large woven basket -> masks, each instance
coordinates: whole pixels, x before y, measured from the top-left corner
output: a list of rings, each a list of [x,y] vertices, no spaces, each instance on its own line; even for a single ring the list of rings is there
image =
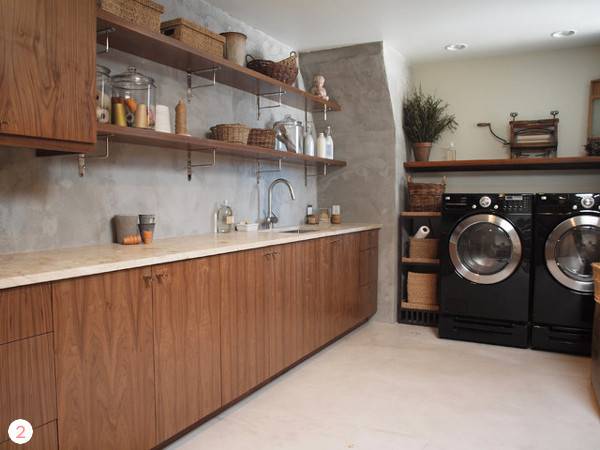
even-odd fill
[[[212,138],[214,139],[231,143],[247,144],[250,130],[248,126],[241,124],[220,124],[211,128]]]
[[[593,266],[594,279],[595,287],[595,298],[596,302],[600,303],[600,263],[594,263]]]
[[[417,212],[422,211],[434,212],[441,211],[442,205],[442,197],[445,191],[446,183],[446,177],[444,177],[443,182],[439,184],[433,183],[416,183],[412,181],[412,177],[409,176],[407,182],[409,198],[409,210]]]
[[[198,50],[203,51],[217,57],[223,57],[224,51],[224,47],[226,39],[222,36],[211,31],[191,21],[182,18],[179,18],[161,23],[160,28],[162,34],[170,36],[183,42]]]
[[[272,149],[275,147],[275,131],[272,129],[260,129],[254,128],[250,130],[248,140],[248,145],[250,145],[262,147]]]
[[[437,291],[437,274],[424,273],[408,272],[407,288],[408,294],[408,303],[433,304],[438,304]]]
[[[160,32],[160,17],[164,12],[164,6],[151,0],[97,0],[97,5],[103,10],[116,15],[134,24],[142,26],[156,32]]]
[[[271,60],[256,59],[250,55],[246,55],[247,67],[289,85],[293,84],[296,80],[298,73],[297,55],[296,52],[291,52],[289,57],[279,62],[269,61]]]
[[[435,239],[431,238],[427,239],[420,239],[410,238],[409,251],[409,256],[412,258],[437,259],[438,255],[439,239]]]

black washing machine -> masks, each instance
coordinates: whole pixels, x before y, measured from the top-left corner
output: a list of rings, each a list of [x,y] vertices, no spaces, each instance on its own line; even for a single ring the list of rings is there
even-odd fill
[[[535,269],[533,293],[532,325],[532,348],[546,350],[588,355],[591,350],[592,326],[594,311],[592,262],[600,261],[600,194],[538,194],[535,199],[534,214],[535,240]]]
[[[532,242],[532,213],[533,195],[527,194],[445,194],[443,200],[440,257],[441,262],[439,283],[440,301],[439,337],[526,348],[528,346],[530,302],[530,281]]]

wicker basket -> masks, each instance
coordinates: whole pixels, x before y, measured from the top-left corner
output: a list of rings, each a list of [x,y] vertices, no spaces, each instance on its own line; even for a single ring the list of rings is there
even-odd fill
[[[211,31],[191,21],[181,18],[171,20],[161,23],[160,28],[162,34],[172,37],[196,49],[218,57],[223,57],[224,51],[224,47],[226,39],[222,36]]]
[[[256,59],[250,55],[246,55],[247,67],[289,85],[293,84],[296,80],[298,73],[297,55],[296,52],[291,52],[290,57],[278,62],[268,60]]]
[[[412,177],[409,176],[407,181],[409,197],[409,211],[425,211],[432,212],[441,211],[442,203],[442,196],[445,191],[446,183],[446,176],[441,184],[429,183],[416,183],[412,181]]]
[[[439,239],[420,239],[410,238],[409,251],[409,257],[414,258],[437,259],[438,255]]]
[[[151,0],[97,0],[97,5],[103,10],[118,16],[134,24],[142,26],[156,32],[160,32],[160,16],[164,13],[165,7]]]
[[[214,139],[231,143],[247,144],[250,130],[248,126],[241,124],[221,124],[211,127],[212,137]]]
[[[593,266],[594,279],[595,287],[595,298],[596,302],[600,303],[600,263],[594,263]]]
[[[433,304],[438,304],[437,291],[437,274],[424,273],[408,272],[407,288],[408,294],[408,303]]]
[[[254,128],[250,130],[248,140],[248,145],[250,145],[262,147],[272,149],[275,147],[275,131],[272,129],[260,129]]]

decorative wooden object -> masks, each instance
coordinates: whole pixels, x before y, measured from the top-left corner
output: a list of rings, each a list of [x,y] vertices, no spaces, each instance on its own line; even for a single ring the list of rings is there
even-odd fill
[[[515,120],[517,113],[512,113],[513,120],[510,123],[510,140],[511,158],[542,157],[556,157],[558,144],[558,127],[559,119],[555,118],[559,111],[552,111],[553,119],[519,121]]]

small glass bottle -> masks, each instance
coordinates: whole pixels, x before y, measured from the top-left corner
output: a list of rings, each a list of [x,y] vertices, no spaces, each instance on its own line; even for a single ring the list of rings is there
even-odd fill
[[[447,158],[448,161],[452,161],[456,160],[456,151],[454,142],[450,142],[449,146],[446,150],[446,154]]]
[[[312,132],[311,126],[308,122],[307,125],[304,138],[304,151],[305,155],[310,156],[315,156],[315,144]]]
[[[332,131],[331,126],[328,126],[325,133],[326,141],[326,158],[330,159],[334,159],[334,144],[332,136]]]
[[[233,231],[234,225],[234,216],[233,211],[229,204],[227,200],[224,200],[220,206],[217,213],[217,233],[228,233]]]
[[[326,158],[327,153],[327,149],[326,140],[324,133],[319,133],[316,146],[317,148],[317,156],[320,158]]]

